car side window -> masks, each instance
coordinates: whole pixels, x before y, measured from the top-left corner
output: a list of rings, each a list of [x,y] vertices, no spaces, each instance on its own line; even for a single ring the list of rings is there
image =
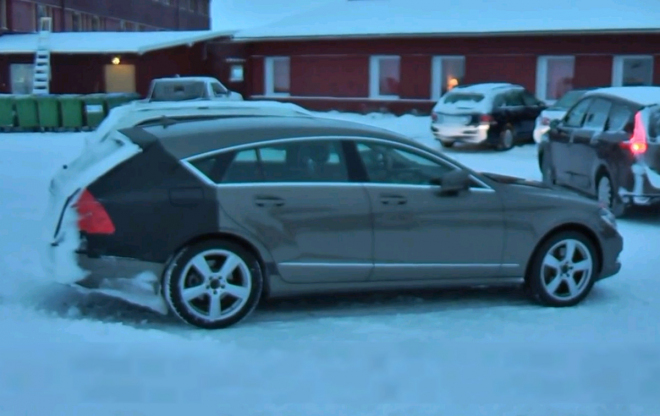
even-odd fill
[[[627,123],[632,119],[633,111],[627,106],[619,104],[616,104],[612,106],[609,116],[609,119],[607,127],[607,132],[619,132],[623,131]]]
[[[598,131],[603,131],[607,122],[610,109],[612,105],[610,101],[603,99],[594,99],[586,114],[583,127],[586,129]]]
[[[212,83],[212,88],[213,92],[216,97],[224,96],[228,95],[228,90],[222,85],[218,83]]]
[[[514,90],[509,92],[506,96],[505,101],[505,106],[508,107],[517,107],[524,106],[524,101],[522,91],[518,90]]]
[[[541,103],[533,94],[526,90],[524,90],[522,94],[524,105],[528,107],[539,106]]]
[[[568,127],[581,127],[586,113],[592,101],[591,99],[586,99],[581,101],[572,108],[568,113],[564,119],[564,125]]]
[[[390,145],[373,142],[357,142],[357,150],[365,168],[370,182],[377,183],[411,185],[429,185],[432,179],[440,178],[446,173],[455,169],[454,167],[397,146]]]

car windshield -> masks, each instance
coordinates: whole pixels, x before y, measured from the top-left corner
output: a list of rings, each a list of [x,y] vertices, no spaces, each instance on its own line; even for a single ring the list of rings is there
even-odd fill
[[[204,99],[206,96],[206,84],[201,81],[169,81],[165,82],[156,82],[151,97],[151,101],[185,101],[199,99]]]
[[[584,95],[586,91],[581,91],[577,90],[575,91],[571,91],[567,93],[558,100],[551,108],[556,109],[567,109],[571,107]]]
[[[484,99],[484,95],[476,93],[461,93],[455,92],[457,93],[450,93],[445,96],[442,103],[449,104],[453,104],[461,102],[477,103],[482,101]]]

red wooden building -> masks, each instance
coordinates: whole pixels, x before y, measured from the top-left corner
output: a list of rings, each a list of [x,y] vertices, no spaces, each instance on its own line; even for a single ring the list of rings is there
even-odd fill
[[[296,102],[311,109],[326,110],[371,111],[385,108],[398,114],[413,109],[428,111],[441,94],[457,84],[500,81],[522,84],[542,99],[551,102],[571,88],[660,83],[660,2],[599,0],[590,7],[576,7],[574,0],[556,0],[539,4],[525,0],[511,0],[492,3],[492,10],[484,10],[484,1],[464,0],[460,2],[413,0],[335,0],[322,7],[292,16],[273,24],[236,33],[234,42],[243,43],[248,64],[248,97]]]

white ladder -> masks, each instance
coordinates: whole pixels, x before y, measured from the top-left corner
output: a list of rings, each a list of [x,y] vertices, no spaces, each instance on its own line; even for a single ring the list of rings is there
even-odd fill
[[[50,59],[50,47],[49,42],[52,29],[52,18],[48,17],[41,17],[39,23],[37,48],[35,56],[33,78],[33,84],[32,93],[36,95],[42,95],[49,94],[49,86],[51,74]]]

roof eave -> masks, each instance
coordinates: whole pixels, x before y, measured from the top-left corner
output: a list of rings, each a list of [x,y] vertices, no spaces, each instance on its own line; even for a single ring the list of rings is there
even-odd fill
[[[328,35],[286,36],[265,36],[241,37],[240,33],[232,38],[233,41],[242,43],[257,42],[286,41],[334,40],[384,39],[399,38],[444,38],[467,37],[505,37],[530,36],[552,36],[575,35],[597,35],[620,34],[656,34],[660,33],[660,28],[649,28],[647,29],[595,29],[573,30],[541,31],[519,31],[497,32],[457,32],[435,33],[426,32],[412,33],[350,34]]]

